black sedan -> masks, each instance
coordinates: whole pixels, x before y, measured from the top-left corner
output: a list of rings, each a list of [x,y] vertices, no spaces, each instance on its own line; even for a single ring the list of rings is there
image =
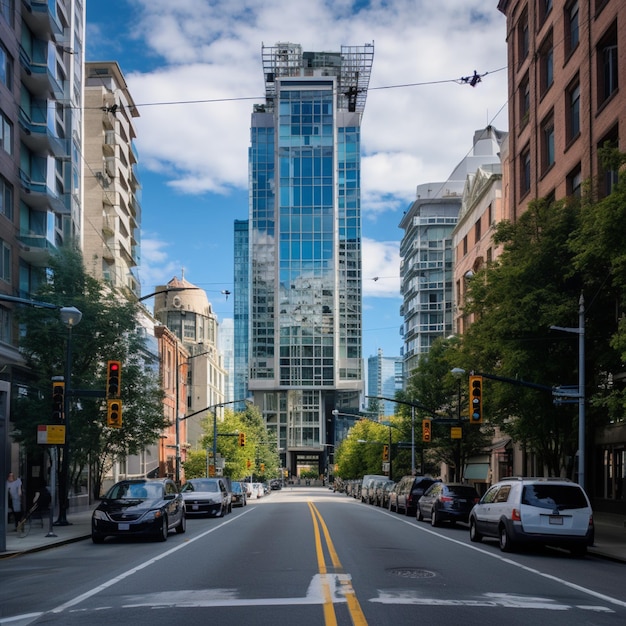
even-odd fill
[[[107,536],[151,536],[161,541],[166,541],[170,530],[175,529],[177,533],[184,533],[186,529],[186,522],[184,500],[173,480],[167,479],[140,479],[120,481],[111,487],[92,514],[92,542],[102,544]]]
[[[444,521],[454,523],[458,521],[467,522],[469,518],[469,514],[474,505],[480,500],[479,495],[474,487],[465,484],[437,482],[433,484],[419,499],[417,505],[417,519],[430,518],[432,526],[437,526]]]

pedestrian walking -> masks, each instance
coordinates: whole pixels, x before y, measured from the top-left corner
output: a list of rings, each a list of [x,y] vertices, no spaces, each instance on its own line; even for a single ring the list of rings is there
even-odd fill
[[[9,505],[13,513],[14,522],[16,530],[22,516],[22,482],[20,478],[15,478],[13,471],[8,474],[7,484]]]

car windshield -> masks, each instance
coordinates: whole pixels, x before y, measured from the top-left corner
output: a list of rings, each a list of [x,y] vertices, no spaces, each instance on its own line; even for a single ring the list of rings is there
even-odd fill
[[[554,510],[577,509],[589,507],[587,501],[581,488],[576,485],[558,485],[546,483],[547,484],[539,483],[524,486],[522,497],[522,503],[536,507]]]
[[[151,485],[144,483],[119,483],[114,485],[107,494],[106,498],[115,500],[122,499],[142,499],[160,497],[162,493],[161,485]]]
[[[190,491],[205,492],[215,492],[219,491],[217,483],[213,481],[194,481],[193,483],[189,482],[185,484],[182,490],[184,492]]]
[[[232,489],[231,487],[232,492],[237,493],[241,493],[242,489],[241,485],[238,483],[232,483]]]

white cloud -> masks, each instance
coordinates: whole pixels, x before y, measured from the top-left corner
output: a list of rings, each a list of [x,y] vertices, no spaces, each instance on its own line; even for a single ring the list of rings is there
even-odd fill
[[[152,234],[144,234],[142,241],[142,262],[139,274],[143,292],[147,293],[151,293],[156,286],[168,281],[175,276],[180,276],[181,270],[181,264],[170,258],[168,248],[171,244],[161,240],[156,236]],[[164,276],[169,277],[164,280]]]
[[[400,280],[399,273],[400,263],[399,248],[400,242],[386,241],[387,242],[376,241],[370,238],[362,238],[362,251],[363,293],[364,297],[380,297],[387,298],[400,296]]]
[[[506,65],[505,20],[495,7],[486,8],[484,0],[401,0],[368,2],[353,15],[350,2],[279,0],[199,3],[195,0],[136,0],[142,15],[134,32],[162,62],[156,70],[126,76],[136,103],[147,103],[232,99],[223,102],[139,107],[138,138],[143,165],[164,172],[178,191],[195,194],[209,191],[226,194],[233,188],[247,187],[247,150],[249,142],[249,118],[253,102],[263,102],[264,89],[260,47],[282,41],[299,42],[305,50],[336,50],[341,45],[361,45],[374,41],[373,69],[363,124],[362,138],[365,158],[363,168],[364,214],[396,210],[412,198],[416,184],[445,179],[471,147],[473,131],[485,126],[506,101],[506,71],[486,75],[476,88],[450,81],[466,76],[498,70]],[[507,127],[504,113],[493,124],[500,128]]]

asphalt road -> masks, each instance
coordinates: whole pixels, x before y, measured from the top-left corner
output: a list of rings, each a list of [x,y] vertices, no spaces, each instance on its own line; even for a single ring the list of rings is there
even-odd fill
[[[235,624],[316,626],[338,624],[372,625],[433,624],[528,624],[534,620],[555,624],[626,624],[626,566],[591,556],[575,559],[566,552],[552,549],[539,549],[503,555],[495,542],[470,543],[466,527],[432,528],[429,524],[364,504],[328,490],[286,488],[220,519],[190,519],[185,535],[171,533],[166,544],[144,540],[108,539],[103,546],[84,541],[0,562],[0,624],[105,625]]]

